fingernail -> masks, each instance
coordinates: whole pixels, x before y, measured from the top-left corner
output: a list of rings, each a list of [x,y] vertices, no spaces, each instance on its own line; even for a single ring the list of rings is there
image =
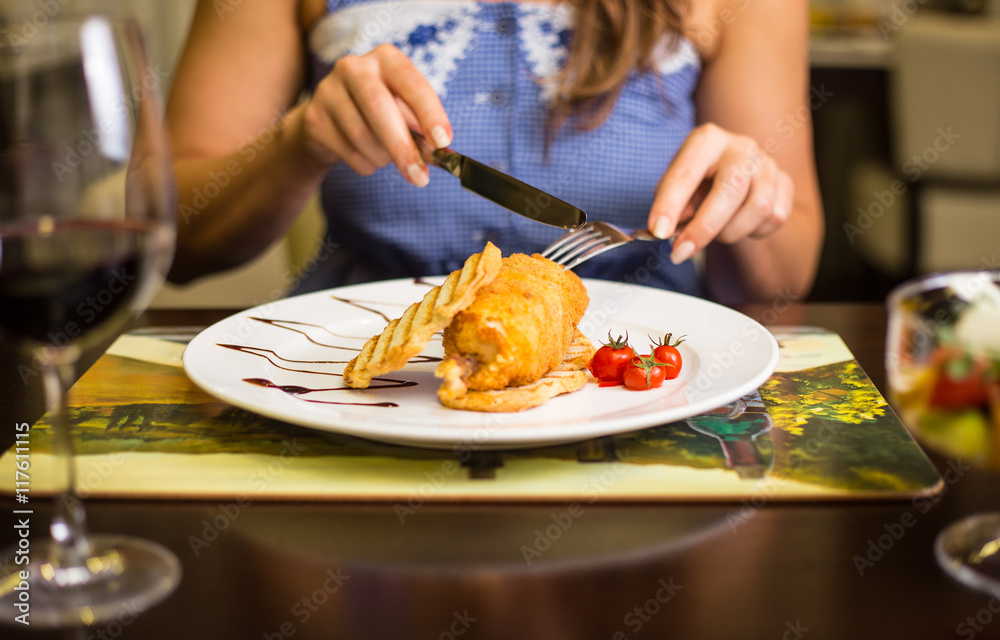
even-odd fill
[[[695,252],[695,244],[689,240],[686,240],[675,246],[671,255],[671,261],[675,264],[679,264],[690,258]]]
[[[436,147],[441,148],[447,147],[451,141],[444,127],[439,125],[434,125],[430,131],[430,136]]]
[[[653,234],[658,238],[663,239],[667,239],[672,231],[673,227],[670,220],[665,217],[659,217],[656,221],[652,230]]]
[[[406,170],[407,176],[411,183],[419,187],[425,187],[429,182],[429,177],[422,166],[419,164],[415,163],[408,166]]]

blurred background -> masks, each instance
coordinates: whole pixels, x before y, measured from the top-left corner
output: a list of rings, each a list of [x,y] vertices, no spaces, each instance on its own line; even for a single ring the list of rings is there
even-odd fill
[[[815,300],[883,300],[890,287],[909,277],[938,270],[963,268],[1000,270],[1000,0],[812,0],[811,82],[815,98],[811,106],[815,125],[816,158],[826,216],[827,235],[817,285],[812,296]]]
[[[913,275],[944,269],[964,268],[1000,270],[1000,0],[811,0],[811,114],[814,121],[816,157],[826,216],[826,241],[818,280],[811,299],[819,301],[882,301],[891,286]],[[318,251],[324,227],[314,201],[289,236],[248,266],[182,287],[166,286],[153,306],[240,308],[269,302],[285,294],[292,276],[308,268]],[[171,73],[182,49],[195,0],[123,0],[144,25],[152,61],[165,75],[164,93],[169,92]],[[793,112],[775,124],[775,137],[792,136],[808,114]],[[42,10],[46,4],[64,4],[64,0],[31,0]],[[732,0],[734,14],[748,0]]]

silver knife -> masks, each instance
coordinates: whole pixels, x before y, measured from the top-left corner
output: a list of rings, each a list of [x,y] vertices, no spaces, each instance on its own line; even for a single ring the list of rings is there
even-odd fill
[[[445,170],[460,179],[462,187],[515,213],[547,225],[570,229],[580,228],[587,220],[586,213],[566,202],[484,164],[447,148],[441,149],[436,148],[420,134],[410,131],[425,162]]]

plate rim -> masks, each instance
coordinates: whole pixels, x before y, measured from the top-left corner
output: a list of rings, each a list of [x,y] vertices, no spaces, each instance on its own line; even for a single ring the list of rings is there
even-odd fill
[[[312,419],[311,414],[293,415],[280,409],[281,403],[247,401],[238,394],[225,393],[210,376],[204,376],[195,360],[196,352],[209,337],[230,325],[255,316],[268,316],[283,305],[300,304],[310,298],[345,297],[344,292],[375,287],[389,288],[422,284],[435,284],[446,276],[429,276],[418,278],[401,278],[348,285],[299,294],[264,303],[251,308],[238,311],[205,327],[186,345],[182,355],[182,366],[185,373],[196,386],[213,397],[237,407],[263,416],[303,427],[396,445],[455,450],[472,449],[479,450],[533,448],[583,441],[592,438],[636,431],[684,419],[734,401],[758,388],[771,376],[777,365],[779,354],[778,344],[771,332],[757,321],[737,310],[713,301],[682,293],[636,284],[587,278],[582,279],[588,290],[619,286],[634,289],[640,294],[682,299],[689,304],[702,305],[716,313],[730,314],[749,323],[766,338],[767,360],[757,372],[719,396],[704,398],[672,408],[677,415],[652,421],[638,419],[586,422],[591,428],[573,430],[565,434],[554,434],[545,429],[526,430],[524,426],[514,429],[515,437],[510,437],[511,431],[492,431],[484,438],[475,437],[483,428],[459,434],[455,429],[443,429],[437,434],[429,434],[423,424],[415,425],[396,420],[389,429],[383,424],[361,428],[356,425]],[[513,415],[468,412],[479,415]],[[400,315],[408,304],[403,302],[400,306]]]

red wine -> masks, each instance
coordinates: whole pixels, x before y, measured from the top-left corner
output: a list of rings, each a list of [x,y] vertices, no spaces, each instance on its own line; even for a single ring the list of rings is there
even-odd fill
[[[121,329],[131,317],[149,284],[157,259],[154,247],[155,237],[148,227],[125,222],[66,221],[47,225],[20,225],[16,228],[0,227],[0,333],[5,340],[60,346],[73,342],[99,340]]]

